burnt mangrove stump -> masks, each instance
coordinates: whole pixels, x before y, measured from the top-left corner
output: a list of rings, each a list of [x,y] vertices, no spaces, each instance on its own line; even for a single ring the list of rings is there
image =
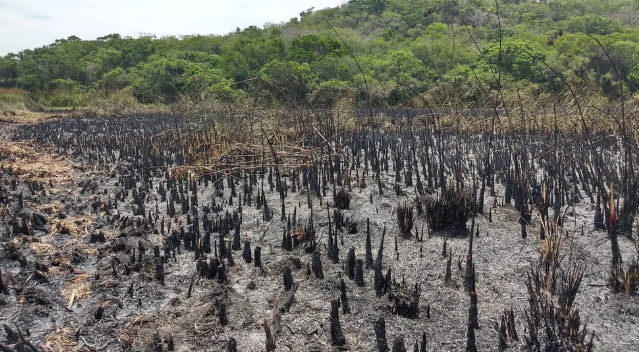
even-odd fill
[[[397,215],[396,221],[398,225],[399,230],[402,235],[410,235],[414,225],[413,213],[413,209],[412,205],[408,206],[406,202],[405,204],[397,206],[397,211],[396,215]]]
[[[324,275],[323,271],[322,264],[319,252],[315,251],[312,256],[312,271],[316,278],[323,279]]]
[[[340,301],[342,309],[342,314],[346,314],[350,313],[350,308],[348,299],[346,291],[346,286],[345,282],[343,278],[340,278]]]
[[[337,300],[332,300],[331,303],[330,321],[331,343],[334,346],[344,346],[346,343],[345,337],[342,330],[339,318],[339,307],[338,309],[339,304]]]
[[[472,198],[468,196],[466,192],[462,190],[459,191],[453,188],[447,188],[438,199],[426,198],[424,202],[428,225],[430,229],[436,231],[451,227],[458,230],[466,230],[466,224],[472,213]]]
[[[362,287],[366,284],[364,283],[363,266],[363,262],[360,258],[356,260],[355,271],[355,282],[357,286]]]
[[[377,347],[380,352],[388,352],[389,349],[386,337],[386,333],[385,320],[383,317],[379,317],[379,319],[374,322],[374,329],[376,340]]]

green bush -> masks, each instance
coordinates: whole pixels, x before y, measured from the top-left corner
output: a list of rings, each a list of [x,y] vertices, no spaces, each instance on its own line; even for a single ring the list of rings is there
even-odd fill
[[[327,107],[333,107],[337,101],[343,98],[354,94],[355,90],[348,82],[333,79],[322,83],[314,89],[310,96],[310,101],[314,106]]]

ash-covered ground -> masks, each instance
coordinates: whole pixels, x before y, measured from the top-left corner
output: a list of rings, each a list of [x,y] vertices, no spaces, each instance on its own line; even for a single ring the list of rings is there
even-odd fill
[[[217,153],[172,138],[178,117],[165,118],[169,122],[145,129],[162,117],[133,117],[140,125],[133,125],[125,118],[46,122],[39,126],[4,125],[0,151],[0,199],[2,204],[0,262],[4,292],[0,294],[0,322],[9,328],[0,341],[10,351],[20,348],[50,351],[228,351],[267,351],[264,321],[271,325],[276,351],[378,351],[374,323],[383,316],[389,347],[400,336],[409,350],[425,336],[426,351],[464,351],[467,347],[470,296],[464,286],[472,216],[466,221],[466,230],[430,230],[425,209],[420,215],[417,207],[441,196],[437,171],[443,161],[446,183],[453,185],[456,168],[453,136],[414,137],[418,146],[406,141],[407,134],[379,133],[367,139],[364,132],[340,138],[341,165],[337,167],[327,148],[324,155],[291,156],[284,147],[264,145],[264,151],[253,155],[254,169],[228,160],[238,160],[237,153]],[[530,313],[528,274],[541,267],[540,217],[531,204],[526,239],[521,238],[520,212],[505,202],[506,187],[498,167],[513,169],[502,161],[509,149],[493,158],[495,184],[484,193],[484,211],[474,218],[472,257],[475,269],[478,326],[473,329],[478,351],[498,351],[500,321],[505,310],[513,310],[518,341],[506,337],[508,351],[526,350],[530,329],[525,316]],[[606,230],[594,230],[593,219],[596,208],[576,177],[578,201],[567,201],[561,208],[563,220],[559,261],[563,270],[579,266],[584,274],[573,306],[587,330],[586,344],[594,331],[594,351],[639,351],[639,307],[636,295],[612,292],[608,284],[611,267],[611,246]],[[354,247],[355,257],[364,261],[368,221],[374,259],[377,255],[385,227],[382,272],[398,284],[393,292],[409,293],[419,284],[418,308],[411,317],[400,316],[389,300],[390,292],[376,295],[374,270],[364,267],[362,288],[348,277],[348,251]],[[463,177],[466,189],[480,189],[482,177],[472,177],[481,158],[482,136],[464,136]],[[338,311],[345,346],[333,346],[330,317],[331,301],[340,299],[340,279],[344,279],[350,312]],[[618,236],[621,254],[626,266],[637,256],[635,233]],[[287,300],[282,274],[289,268],[297,288],[289,311],[274,309]],[[411,233],[400,233],[396,211],[404,204],[414,211]],[[336,210],[333,189],[351,194],[349,209]],[[203,152],[221,162],[213,166],[190,167]],[[323,279],[311,271],[313,245],[322,263]],[[530,169],[542,168],[543,152],[529,151]],[[452,260],[450,284],[445,283],[447,259],[443,254],[444,242]],[[282,247],[286,232],[301,243],[290,251]],[[330,259],[329,234],[339,251],[337,263]],[[235,234],[234,224],[239,224],[240,250],[231,250]],[[220,252],[220,242],[232,251],[233,265]],[[242,258],[246,242],[250,242],[251,263]],[[255,247],[261,247],[261,268],[255,266]],[[285,188],[283,200],[276,184],[278,173]],[[556,303],[557,297],[542,290],[542,296]],[[496,141],[493,153],[508,142]],[[311,222],[316,244],[309,242]],[[268,156],[271,163],[260,165],[259,159]],[[416,187],[419,179],[425,191],[420,195]],[[429,167],[421,154],[430,153]],[[295,157],[303,160],[296,165],[289,160]],[[312,185],[319,183],[319,197]],[[379,180],[374,169],[379,164]]]

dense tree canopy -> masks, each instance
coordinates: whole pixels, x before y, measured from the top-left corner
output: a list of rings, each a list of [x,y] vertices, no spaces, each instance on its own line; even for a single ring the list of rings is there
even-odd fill
[[[267,24],[262,28],[252,26],[224,36],[202,35],[159,38],[145,33],[135,38],[111,34],[92,40],[83,40],[75,36],[58,40],[47,46],[9,54],[0,59],[0,88],[20,88],[32,92],[50,90],[109,92],[130,89],[137,100],[144,103],[172,103],[184,96],[228,98],[237,95],[266,97],[275,102],[294,102],[304,100],[323,106],[331,106],[340,96],[367,101],[364,77],[373,103],[383,106],[415,104],[415,93],[451,92],[446,87],[463,87],[460,97],[467,105],[482,104],[482,90],[496,89],[498,76],[502,83],[530,83],[540,92],[555,92],[562,90],[553,69],[570,81],[590,89],[589,93],[616,98],[619,85],[625,85],[628,92],[636,92],[639,86],[639,0],[352,0],[340,7],[320,10],[309,9],[286,23]]]

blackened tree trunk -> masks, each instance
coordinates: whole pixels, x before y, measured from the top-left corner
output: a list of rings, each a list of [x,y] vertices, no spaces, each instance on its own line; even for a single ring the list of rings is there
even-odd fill
[[[359,287],[363,287],[364,286],[363,269],[363,262],[360,258],[356,260],[355,277],[355,282]]]
[[[227,309],[227,308],[225,303],[220,303],[218,309],[218,313],[219,321],[222,326],[226,326],[228,324]]]
[[[274,338],[271,331],[269,322],[266,318],[264,321],[264,326],[266,337],[266,350],[270,352],[275,350],[276,347]]]
[[[346,343],[345,339],[340,323],[339,319],[338,302],[337,300],[332,300],[331,303],[330,324],[331,338],[333,346],[344,346]]]
[[[284,268],[283,277],[285,292],[288,292],[291,288],[293,285],[294,281],[292,276],[291,271],[289,267]]]
[[[254,261],[255,267],[257,267],[261,268],[262,267],[261,254],[261,248],[260,246],[256,246],[254,252]]]
[[[467,338],[466,352],[477,352],[474,329],[473,325],[469,321],[468,326],[467,334],[466,338]]]
[[[406,352],[405,344],[404,341],[403,337],[399,336],[400,337],[396,337],[393,343],[393,345],[392,352]]]
[[[376,341],[379,352],[388,352],[389,349],[386,338],[385,321],[384,317],[380,317],[377,321],[374,322],[374,328],[376,339]]]
[[[317,252],[313,252],[312,261],[312,270],[316,277],[317,278],[322,279],[324,278],[321,260],[319,253],[319,252],[315,251]]]
[[[371,241],[370,224],[370,220],[371,219],[367,218],[367,225],[366,246],[366,250],[365,248],[366,254],[366,268],[368,269],[372,267],[374,263],[373,264],[372,247]]]
[[[355,278],[355,267],[356,263],[355,252],[355,248],[351,247],[348,254],[347,269],[349,279],[352,280]]]
[[[250,245],[250,241],[246,240],[245,239],[244,244],[243,257],[246,263],[251,263],[252,261],[252,257]]]
[[[350,308],[348,298],[346,292],[346,288],[344,278],[340,279],[340,297],[342,309],[343,314],[347,314],[350,313]]]

